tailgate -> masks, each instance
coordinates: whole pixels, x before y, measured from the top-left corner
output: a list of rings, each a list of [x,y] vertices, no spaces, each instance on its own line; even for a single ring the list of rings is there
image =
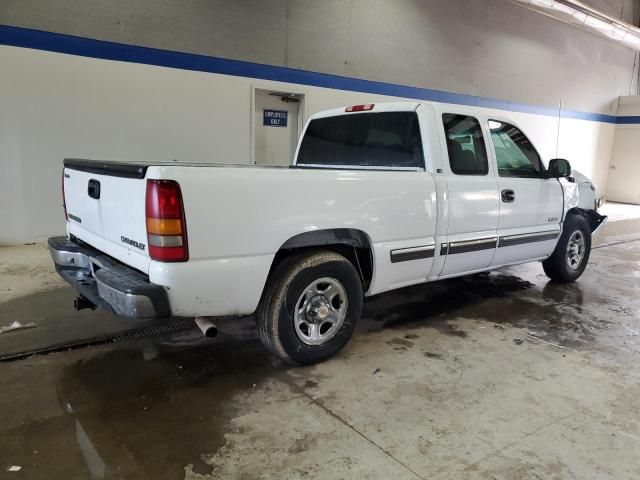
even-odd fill
[[[68,232],[100,251],[147,274],[150,260],[147,250],[146,216],[145,218],[146,173],[147,165],[117,162],[102,162],[86,160],[67,159],[64,163],[64,172],[63,177],[65,202],[68,218]]]

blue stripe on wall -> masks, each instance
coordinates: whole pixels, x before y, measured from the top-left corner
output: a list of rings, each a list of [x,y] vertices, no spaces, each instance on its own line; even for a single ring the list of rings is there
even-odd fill
[[[640,116],[618,116],[617,119],[616,123],[619,124],[640,124]]]
[[[621,123],[619,117],[603,114],[550,108],[483,97],[360,79],[289,68],[206,56],[117,43],[4,25],[0,25],[0,45],[14,46],[94,58],[136,63],[188,70],[291,83],[341,90],[409,98],[421,100],[489,108],[557,117],[578,119],[606,123]]]

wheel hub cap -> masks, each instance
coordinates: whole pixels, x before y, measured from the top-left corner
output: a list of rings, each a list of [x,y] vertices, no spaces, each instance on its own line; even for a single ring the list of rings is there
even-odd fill
[[[307,345],[321,345],[327,342],[337,334],[345,319],[348,305],[346,291],[338,280],[326,277],[314,281],[305,288],[297,300],[294,316],[294,326],[299,339]]]
[[[566,259],[567,265],[571,270],[576,270],[580,268],[585,254],[585,239],[583,233],[577,229],[572,234],[567,245]]]
[[[307,321],[312,322],[319,321],[327,318],[330,312],[330,307],[327,300],[324,296],[320,295],[316,295],[309,300],[306,310],[306,317]]]

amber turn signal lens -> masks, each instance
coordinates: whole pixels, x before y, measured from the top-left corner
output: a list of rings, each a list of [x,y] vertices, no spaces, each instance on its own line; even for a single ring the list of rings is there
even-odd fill
[[[180,235],[182,232],[182,224],[180,219],[167,219],[151,218],[147,218],[147,231],[149,234],[162,235]]]

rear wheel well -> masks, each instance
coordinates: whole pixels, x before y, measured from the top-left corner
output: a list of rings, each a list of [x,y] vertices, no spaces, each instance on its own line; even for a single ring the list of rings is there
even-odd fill
[[[368,291],[373,275],[373,252],[369,238],[363,231],[352,229],[331,229],[308,232],[293,237],[283,244],[276,254],[269,272],[269,276],[282,261],[289,256],[320,249],[332,251],[345,257],[359,273],[363,287],[363,291]]]

